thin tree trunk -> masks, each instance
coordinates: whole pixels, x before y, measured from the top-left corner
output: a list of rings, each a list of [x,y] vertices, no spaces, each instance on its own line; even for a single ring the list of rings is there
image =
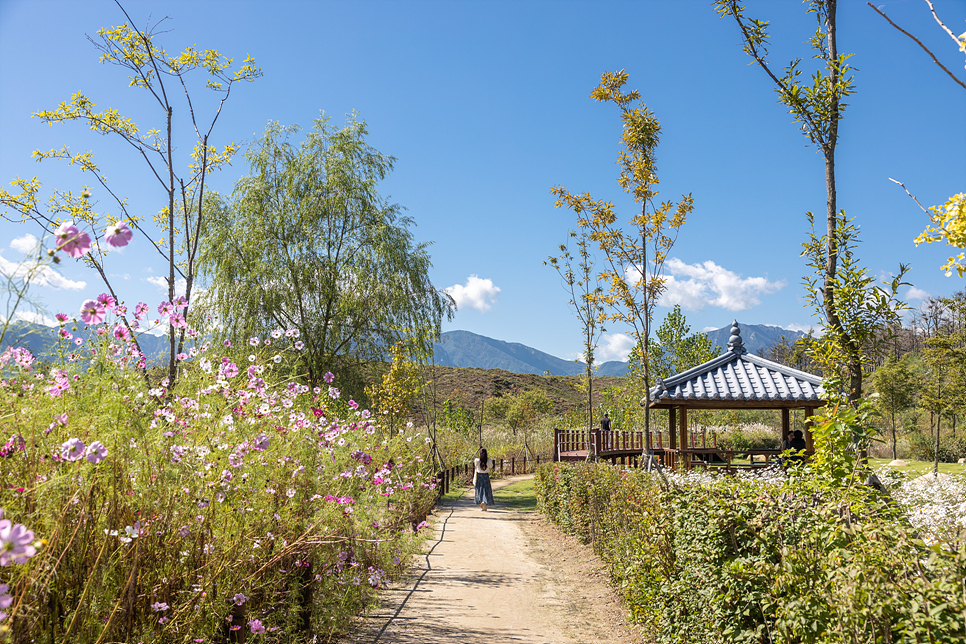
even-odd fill
[[[895,418],[895,413],[891,414],[892,426],[892,444],[893,458],[894,460],[898,459],[897,452],[897,438]]]

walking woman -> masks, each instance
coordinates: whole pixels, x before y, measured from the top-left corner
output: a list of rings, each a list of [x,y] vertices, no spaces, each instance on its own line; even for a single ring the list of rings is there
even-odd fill
[[[475,503],[480,506],[482,511],[487,511],[487,505],[494,505],[493,497],[489,474],[495,466],[495,461],[488,458],[487,449],[481,448],[478,453],[478,457],[474,459],[475,470],[474,475]]]

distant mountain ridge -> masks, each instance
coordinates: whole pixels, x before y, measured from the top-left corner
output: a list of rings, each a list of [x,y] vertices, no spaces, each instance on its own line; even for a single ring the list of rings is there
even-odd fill
[[[522,344],[493,339],[467,331],[458,330],[442,333],[441,341],[434,344],[435,358],[437,365],[467,368],[500,369],[516,373],[545,374],[564,376],[581,375],[585,370],[582,362],[564,360]],[[764,357],[784,336],[787,342],[792,343],[804,333],[775,326],[739,324],[744,346],[751,353]],[[610,361],[597,365],[596,374],[600,376],[627,376],[628,362]],[[727,350],[732,324],[706,333],[709,339],[723,351]]]
[[[2,350],[12,346],[28,348],[37,359],[49,359],[57,354],[57,341],[56,328],[21,320],[17,320],[10,323],[0,348]],[[156,336],[152,334],[144,333],[138,336],[139,347],[148,359],[149,364],[157,364],[165,361],[168,357],[169,343],[167,336]],[[84,347],[98,336],[80,324],[68,324],[65,328],[72,333],[74,337],[84,338]],[[72,352],[84,355],[86,353],[70,341],[65,341],[64,348],[67,353]],[[77,331],[71,331],[76,325]]]
[[[442,366],[470,368],[499,369],[516,373],[543,374],[548,371],[551,375],[578,375],[584,371],[583,363],[565,360],[521,344],[497,340],[466,331],[449,331],[442,334],[441,341],[434,344],[436,363]],[[624,376],[627,372],[627,362],[611,361],[600,364],[596,372],[600,376]]]

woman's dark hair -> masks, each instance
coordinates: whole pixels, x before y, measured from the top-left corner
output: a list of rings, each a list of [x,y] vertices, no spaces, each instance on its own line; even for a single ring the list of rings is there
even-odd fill
[[[480,469],[486,471],[488,464],[488,456],[486,448],[481,448],[480,453]]]

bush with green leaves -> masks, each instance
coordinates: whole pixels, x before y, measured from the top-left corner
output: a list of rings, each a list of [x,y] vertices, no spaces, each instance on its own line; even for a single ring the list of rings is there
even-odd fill
[[[568,532],[593,545],[644,632],[655,642],[796,642],[800,643],[961,642],[966,638],[966,587],[966,550],[959,541],[936,540],[939,530],[927,532],[912,512],[915,502],[898,494],[895,499],[866,485],[860,453],[871,437],[874,409],[863,400],[855,407],[832,394],[823,415],[815,417],[816,454],[808,464],[733,477],[693,472],[687,475],[622,471],[606,464],[546,465],[537,470],[536,493],[543,513]]]

